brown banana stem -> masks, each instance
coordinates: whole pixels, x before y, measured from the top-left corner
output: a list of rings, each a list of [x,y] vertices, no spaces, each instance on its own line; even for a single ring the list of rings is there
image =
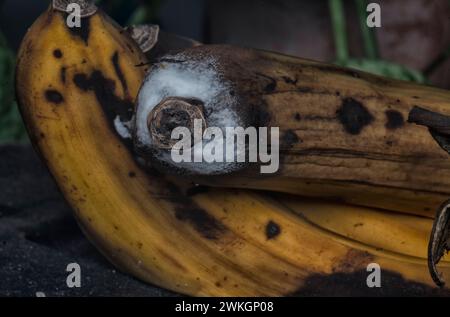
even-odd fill
[[[425,126],[441,134],[450,134],[450,117],[442,114],[427,110],[415,105],[409,114],[408,122],[414,123]]]
[[[159,36],[160,29],[158,25],[144,24],[146,25],[131,26],[126,28],[127,31],[136,42],[139,46],[142,52],[145,53],[149,52],[157,44]]]
[[[430,237],[428,249],[428,262],[430,274],[437,285],[441,287],[445,285],[445,282],[441,275],[438,271],[436,266],[444,255],[444,253],[450,251],[450,214],[449,209],[450,201],[448,200],[440,206],[437,212]],[[450,154],[450,117],[440,114],[415,106],[411,111],[409,115],[408,121],[414,123],[428,127],[431,134],[442,148]]]
[[[133,39],[137,42],[141,49],[146,55],[150,62],[152,62],[164,55],[171,52],[202,45],[200,42],[187,38],[160,30],[159,25],[148,24],[140,25],[127,27],[126,29]]]
[[[446,252],[450,251],[450,200],[446,200],[438,210],[433,226],[430,238],[428,249],[428,265],[431,276],[436,284],[441,287],[445,286],[445,282],[442,276],[438,271],[436,266],[440,261]]]
[[[80,9],[80,17],[82,18],[86,17],[91,16],[97,12],[97,7],[94,2],[93,0],[53,0],[52,5],[54,7],[52,8],[62,12],[67,12],[68,5],[75,4],[79,5]]]

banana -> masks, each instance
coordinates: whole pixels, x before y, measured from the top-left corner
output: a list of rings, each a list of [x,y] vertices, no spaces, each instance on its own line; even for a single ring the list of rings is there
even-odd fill
[[[232,189],[210,189],[164,175],[149,167],[135,157],[127,125],[134,111],[133,103],[146,72],[148,61],[129,36],[100,10],[91,6],[82,6],[88,13],[81,21],[81,29],[73,30],[66,25],[66,14],[57,0],[33,25],[24,39],[19,52],[16,79],[16,90],[21,112],[32,140],[69,203],[80,226],[91,241],[116,266],[145,281],[186,295],[209,296],[304,295],[328,290],[333,283],[346,283],[350,287],[357,285],[371,294],[384,294],[379,289],[366,289],[367,266],[371,263],[378,263],[382,270],[382,289],[393,289],[424,294],[450,294],[448,289],[436,290],[427,272],[427,262],[418,253],[399,253],[399,248],[378,249],[376,241],[359,242],[314,224],[299,216],[293,208],[275,198],[252,191]],[[443,261],[440,266],[445,274],[450,273],[450,263]],[[363,213],[372,213],[368,208]]]
[[[293,210],[303,218],[308,221],[325,229],[355,241],[363,241],[364,243],[376,248],[420,258],[427,259],[428,255],[428,246],[427,242],[433,224],[433,220],[427,218],[381,210],[372,209],[365,207],[353,206],[325,201],[320,201],[309,199],[298,199],[296,196],[282,195],[277,199]],[[449,257],[445,256],[444,261],[448,261]]]
[[[215,46],[203,45],[163,57],[152,67],[139,95],[136,112],[135,145],[145,160],[159,164],[164,172],[176,172],[182,175],[196,176],[197,182],[209,185],[271,190],[316,197],[339,198],[349,203],[434,217],[435,209],[450,196],[450,161],[448,156],[433,139],[427,128],[407,122],[409,115],[416,105],[437,113],[450,114],[450,92],[429,87],[384,78],[344,68],[267,52],[220,45]],[[166,147],[155,141],[158,122],[156,112],[167,109],[182,116],[187,103],[194,107],[196,102],[203,105],[204,124],[209,127],[278,127],[280,131],[280,168],[275,174],[263,174],[252,164],[247,162],[181,164],[173,161]],[[189,127],[196,115],[176,123]],[[171,135],[167,133],[163,138],[170,139]]]

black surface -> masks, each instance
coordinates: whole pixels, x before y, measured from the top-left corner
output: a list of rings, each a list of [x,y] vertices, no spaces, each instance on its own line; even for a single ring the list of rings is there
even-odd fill
[[[37,291],[49,296],[173,296],[173,293],[143,283],[115,269],[90,243],[82,234],[72,215],[69,207],[58,190],[47,170],[34,153],[30,146],[1,146],[0,151],[0,296],[36,296]],[[76,262],[81,266],[81,288],[67,288],[66,279],[70,273],[66,271],[67,264]]]

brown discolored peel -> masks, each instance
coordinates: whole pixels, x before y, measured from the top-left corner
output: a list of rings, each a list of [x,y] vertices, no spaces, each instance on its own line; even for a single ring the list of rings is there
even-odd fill
[[[205,116],[209,126],[218,126],[211,122],[211,118],[219,117],[218,112],[225,108],[235,112],[241,127],[280,127],[280,167],[276,174],[262,175],[254,165],[246,164],[232,166],[222,173],[221,179],[211,178],[208,169],[190,170],[187,166],[180,174],[159,152],[149,151],[149,161],[161,161],[165,172],[176,172],[181,175],[196,175],[199,183],[215,186],[273,190],[306,196],[339,199],[349,203],[434,217],[434,210],[450,196],[450,162],[425,128],[406,122],[408,115],[417,103],[437,113],[450,109],[450,95],[448,91],[387,79],[356,71],[278,54],[224,45],[203,45],[160,57],[149,71],[148,78],[152,79],[163,74],[172,75],[174,70],[186,70],[186,77],[174,76],[190,86],[193,77],[198,78],[191,69],[201,68],[204,73],[213,72],[226,86],[223,92],[210,99]],[[180,83],[168,79],[160,88],[154,86],[147,89],[153,96],[164,96],[167,86],[172,90],[171,96],[175,96]],[[159,101],[158,97],[154,97],[155,106]],[[444,130],[446,126],[444,122],[439,129]]]

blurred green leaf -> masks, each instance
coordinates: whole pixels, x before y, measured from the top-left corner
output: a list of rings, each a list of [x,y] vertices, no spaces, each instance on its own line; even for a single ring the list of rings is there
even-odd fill
[[[349,55],[348,50],[348,46],[346,28],[346,24],[345,17],[344,8],[342,0],[329,0],[328,2],[331,21],[334,39],[336,55],[336,59],[339,61],[344,61],[348,59]]]
[[[148,10],[146,6],[140,6],[132,13],[128,20],[127,25],[134,25],[143,24],[147,22],[148,18]]]
[[[146,1],[142,1],[142,4],[136,8],[130,16],[127,22],[127,25],[135,25],[149,23],[156,23],[157,13],[161,5],[162,0],[148,0]]]
[[[17,107],[14,96],[14,80],[15,58],[14,54],[9,48],[3,35],[0,31],[0,143],[14,142],[18,142],[26,140],[26,134],[23,122]]]
[[[375,28],[368,27],[367,22],[367,13],[366,9],[368,4],[368,0],[354,0],[355,4],[358,18],[360,25],[361,32],[363,41],[364,49],[366,57],[370,59],[379,59],[378,48],[375,33]]]
[[[367,26],[366,19],[367,14],[366,10],[367,0],[354,0],[362,34],[364,49],[366,58],[357,59],[349,57],[347,40],[345,14],[342,0],[329,0],[329,6],[334,38],[336,54],[336,59],[335,64],[344,67],[352,68],[358,70],[394,79],[409,81],[425,84],[427,83],[426,76],[422,73],[404,66],[386,61],[378,58],[378,49],[374,31]]]
[[[425,74],[428,76],[430,76],[432,74],[447,61],[450,57],[450,45],[448,45],[448,47],[441,53],[425,68],[424,73]]]

